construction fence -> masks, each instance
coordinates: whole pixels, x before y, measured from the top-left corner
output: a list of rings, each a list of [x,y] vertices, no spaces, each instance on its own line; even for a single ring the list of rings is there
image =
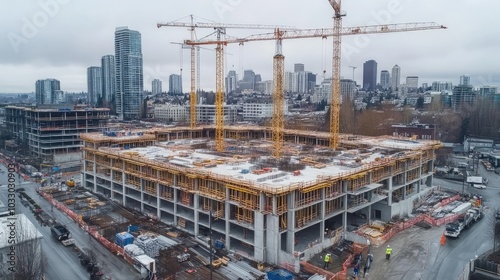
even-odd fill
[[[63,212],[75,222],[83,229],[96,239],[98,241],[110,251],[115,254],[122,255],[129,264],[133,265],[134,263],[133,259],[128,256],[125,252],[123,248],[111,242],[101,235],[96,227],[89,226],[85,223],[81,217],[66,207],[66,205],[60,202],[53,198],[53,196],[40,190],[39,192],[41,196],[45,198],[49,202],[58,209]]]
[[[445,224],[450,223],[458,219],[459,215],[455,214],[439,219],[433,219],[430,215],[426,214],[421,214],[406,221],[404,221],[394,224],[391,229],[381,236],[375,238],[360,231],[356,231],[356,233],[370,240],[371,245],[379,246],[383,244],[388,240],[398,233],[422,221],[427,223],[433,226],[440,226]],[[446,205],[461,198],[460,194],[448,198],[441,201],[440,203],[436,204],[435,208],[441,207]]]

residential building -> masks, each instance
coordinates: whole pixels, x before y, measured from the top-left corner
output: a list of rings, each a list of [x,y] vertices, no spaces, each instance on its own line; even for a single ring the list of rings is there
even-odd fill
[[[341,79],[340,82],[341,91],[341,95],[343,99],[347,99],[353,101],[355,97],[356,93],[356,85],[354,81],[350,79]]]
[[[497,94],[497,87],[493,86],[482,86],[480,87],[479,88],[479,95],[484,96]]]
[[[225,90],[226,94],[235,92],[237,88],[237,84],[238,80],[237,79],[237,74],[235,70],[230,70],[232,71],[229,71],[225,79]]]
[[[171,74],[169,77],[169,93],[172,94],[181,94],[183,93],[182,84],[182,76],[177,74]]]
[[[294,72],[296,73],[300,72],[304,72],[305,71],[305,67],[304,64],[299,63],[295,63],[297,64],[294,64]]]
[[[35,91],[36,99],[36,104],[56,104],[58,99],[58,92],[56,92],[60,90],[60,81],[59,81],[55,79],[46,79],[42,80],[37,80],[35,85],[36,87]]]
[[[363,65],[363,89],[368,91],[372,91],[376,90],[377,82],[377,62],[374,60],[368,60],[370,61],[366,61]]]
[[[120,119],[125,120],[131,120],[139,118],[143,102],[143,62],[141,42],[141,34],[137,31],[131,30],[126,27],[117,27],[115,33],[115,71],[116,93],[116,109]]]
[[[396,137],[410,137],[415,139],[428,140],[436,140],[436,128],[434,124],[423,124],[416,122],[418,123],[391,125],[392,131],[392,135]]]
[[[102,83],[101,81],[102,89],[103,106],[112,109],[115,113],[116,109],[116,98],[115,94],[116,90],[115,78],[115,62],[114,55],[106,55],[101,58],[101,65]]]
[[[270,95],[272,94],[273,88],[273,82],[272,80],[269,80],[265,81],[257,82],[255,86],[255,91],[260,92],[263,94]]]
[[[406,79],[406,84],[408,92],[416,92],[418,89],[418,76],[407,76]]]
[[[438,142],[427,140],[415,140],[398,137],[352,137],[349,143],[354,149],[346,147],[338,154],[322,154],[319,149],[327,150],[330,136],[329,132],[284,130],[284,150],[291,154],[299,153],[313,161],[322,159],[321,164],[316,162],[298,170],[282,164],[260,163],[268,157],[272,148],[271,130],[256,126],[225,126],[224,131],[227,147],[223,153],[212,153],[209,148],[214,146],[215,127],[206,126],[193,129],[180,127],[146,130],[129,134],[82,134],[85,144],[82,183],[84,188],[108,197],[117,203],[142,212],[150,217],[171,225],[191,236],[199,236],[211,228],[214,241],[223,239],[226,249],[260,262],[279,264],[289,259],[293,270],[300,271],[299,259],[308,260],[353,230],[352,224],[370,224],[375,220],[386,221],[411,215],[415,201],[432,192],[435,154]],[[358,152],[361,145],[364,149],[360,159],[347,156]]]
[[[254,102],[250,103],[242,103],[242,116],[244,121],[257,121],[268,118],[272,117],[273,110],[273,106],[272,102]],[[285,99],[283,110],[285,115],[289,114],[288,113],[288,105]]]
[[[428,88],[428,83],[422,83],[422,88],[425,92]]]
[[[161,121],[168,122],[172,122],[189,121],[189,107],[182,105],[164,104],[154,106],[154,118]]]
[[[197,105],[196,108],[197,124],[215,124],[215,116],[216,118],[215,109],[215,105]],[[225,124],[229,124],[237,122],[238,112],[238,106],[234,105],[223,105],[223,116]]]
[[[453,87],[453,93],[451,97],[451,106],[453,110],[459,110],[464,104],[472,105],[474,104],[476,97],[476,92],[474,91],[472,86],[460,85]]]
[[[100,98],[102,98],[102,74],[101,67],[93,66],[87,68],[87,74],[88,104],[91,106],[96,106]],[[101,105],[102,107],[102,104],[98,104]]]
[[[160,95],[162,92],[162,84],[161,80],[158,79],[154,79],[152,82],[152,94],[155,95]]]
[[[390,75],[388,71],[386,70],[382,70],[380,74],[380,84],[383,90],[385,90],[389,89],[391,85],[390,82]]]
[[[460,83],[459,85],[465,86],[469,86],[471,85],[470,80],[470,76],[466,74],[461,76],[460,77]]]
[[[397,92],[399,91],[400,83],[401,68],[396,64],[392,69],[391,82],[391,87],[393,92]]]
[[[107,129],[109,117],[109,108],[98,108],[82,107],[70,105],[39,105],[30,107],[10,106],[5,106],[6,126],[15,141],[22,147],[34,158],[38,158],[56,164],[60,165],[60,169],[67,168],[80,168],[81,151],[82,143],[80,139],[80,133],[101,132]]]
[[[432,91],[440,91],[438,92],[447,91],[452,91],[453,87],[452,83],[450,82],[446,82],[436,81],[432,83]]]
[[[464,152],[468,153],[478,149],[489,149],[493,150],[493,149],[495,145],[495,141],[491,139],[484,139],[478,138],[466,137],[463,142],[464,148]]]
[[[255,88],[255,72],[252,70],[244,70],[244,74],[243,79],[239,82],[239,86],[240,90],[254,90]]]

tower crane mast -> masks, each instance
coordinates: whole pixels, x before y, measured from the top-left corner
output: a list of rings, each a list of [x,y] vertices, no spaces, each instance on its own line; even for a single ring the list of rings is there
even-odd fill
[[[332,88],[332,101],[330,119],[330,147],[336,149],[338,144],[339,126],[340,100],[340,37],[346,35],[354,35],[384,33],[401,32],[436,29],[446,29],[444,25],[439,25],[433,22],[413,23],[378,25],[351,27],[342,28],[340,20],[343,15],[340,11],[340,2],[333,1],[332,5],[336,10],[339,18],[335,22],[333,29],[307,29],[281,30],[278,28],[272,33],[258,34],[236,39],[216,40],[184,41],[185,44],[194,46],[205,45],[213,45],[242,44],[247,42],[260,41],[276,40],[276,53],[273,59],[273,113],[272,117],[273,149],[273,156],[278,159],[283,155],[284,123],[284,104],[283,81],[284,57],[282,53],[282,39],[320,38],[334,37],[333,81],[334,85]],[[223,67],[218,62],[215,67]]]

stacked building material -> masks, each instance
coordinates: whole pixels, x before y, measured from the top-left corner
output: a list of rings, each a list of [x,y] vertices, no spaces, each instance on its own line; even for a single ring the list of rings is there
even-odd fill
[[[135,244],[145,252],[145,254],[153,258],[159,256],[159,253],[160,245],[157,238],[155,236],[147,235],[140,235],[135,239],[134,244]]]
[[[129,255],[134,257],[136,256],[143,255],[146,253],[141,248],[134,244],[130,244],[125,246],[124,247],[125,252],[129,254]]]

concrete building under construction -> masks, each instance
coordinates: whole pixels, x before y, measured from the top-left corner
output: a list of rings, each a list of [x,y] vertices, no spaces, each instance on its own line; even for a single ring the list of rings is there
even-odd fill
[[[387,221],[396,216],[404,216],[411,211],[414,201],[428,191],[432,185],[432,175],[435,151],[441,144],[436,141],[389,137],[369,137],[350,135],[340,135],[340,145],[336,152],[329,149],[329,133],[305,131],[285,130],[285,156],[278,161],[269,157],[272,147],[270,128],[246,127],[224,127],[225,152],[214,152],[215,127],[184,128],[186,127],[160,128],[142,131],[124,131],[84,134],[79,137],[84,141],[82,183],[86,188],[102,194],[119,203],[138,210],[196,236],[207,234],[211,222],[214,239],[222,241],[225,247],[251,259],[277,264],[297,264],[300,258],[309,258],[334,242],[343,231],[349,231],[374,219]]]

